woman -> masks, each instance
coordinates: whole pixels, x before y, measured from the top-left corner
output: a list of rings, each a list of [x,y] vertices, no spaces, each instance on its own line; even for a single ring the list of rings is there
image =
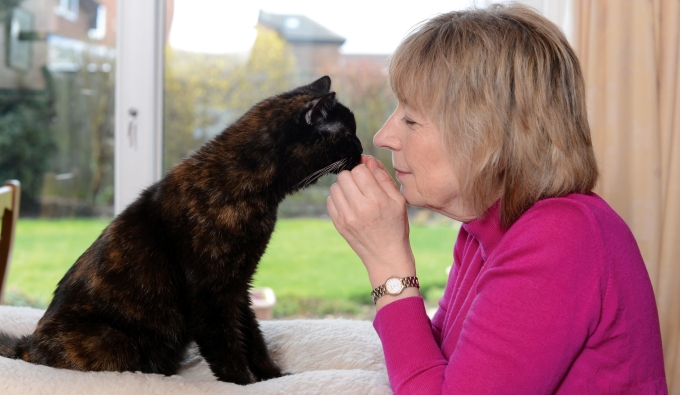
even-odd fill
[[[360,166],[340,174],[326,203],[336,228],[365,264],[378,311],[373,324],[383,344],[390,384],[397,394],[579,394],[667,394],[657,312],[652,288],[636,242],[623,220],[592,190],[598,176],[587,120],[583,79],[576,56],[558,27],[526,7],[497,5],[486,9],[443,14],[423,23],[402,42],[389,62],[390,83],[400,104],[373,139],[376,146],[391,150],[400,192],[382,165],[372,157],[364,157]],[[454,262],[444,295],[432,320],[427,317],[416,279],[416,266],[410,246],[406,204],[424,207],[463,222],[454,249]]]

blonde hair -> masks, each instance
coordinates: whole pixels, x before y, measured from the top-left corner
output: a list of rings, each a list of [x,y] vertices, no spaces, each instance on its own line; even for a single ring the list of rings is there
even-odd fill
[[[427,115],[440,129],[445,147],[450,154],[461,184],[461,196],[477,216],[481,216],[497,199],[501,198],[501,222],[507,229],[530,207],[540,199],[562,196],[573,192],[588,193],[594,188],[598,175],[586,112],[584,82],[576,55],[557,26],[530,8],[514,4],[442,14],[421,23],[404,39],[390,59],[389,72],[391,87],[399,101]]]

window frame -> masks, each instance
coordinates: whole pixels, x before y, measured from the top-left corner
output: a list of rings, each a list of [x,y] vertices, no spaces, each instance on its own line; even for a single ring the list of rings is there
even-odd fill
[[[141,191],[161,178],[162,162],[163,98],[165,28],[165,0],[140,1],[136,0],[117,0],[117,50],[115,123],[114,182],[114,214],[117,215],[136,199]]]

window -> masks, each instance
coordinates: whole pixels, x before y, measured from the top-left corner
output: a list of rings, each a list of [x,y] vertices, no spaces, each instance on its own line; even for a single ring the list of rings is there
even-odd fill
[[[473,4],[482,7],[494,2],[490,0],[423,0],[416,8],[406,12],[386,1],[347,1],[341,9],[318,2],[265,0],[235,3],[218,0],[159,0],[153,1],[123,0],[124,19],[129,14],[119,30],[119,54],[130,54],[119,58],[119,80],[123,85],[117,114],[116,177],[122,181],[116,184],[116,214],[137,197],[140,190],[160,178],[165,171],[236,119],[251,106],[265,97],[311,81],[325,74],[330,75],[340,98],[354,109],[367,153],[380,157],[381,152],[373,148],[371,137],[380,127],[393,108],[392,98],[386,88],[385,66],[388,56],[410,27],[434,14],[468,7]],[[569,32],[571,0],[521,0],[542,12]],[[318,214],[313,211],[297,214]]]
[[[75,21],[78,17],[79,4],[79,0],[58,0],[58,5],[55,10],[56,13],[66,19],[71,21]]]
[[[105,6],[101,5],[97,5],[96,10],[92,17],[90,24],[90,29],[88,32],[88,37],[93,40],[101,40],[105,38],[106,32],[106,21],[107,11]]]

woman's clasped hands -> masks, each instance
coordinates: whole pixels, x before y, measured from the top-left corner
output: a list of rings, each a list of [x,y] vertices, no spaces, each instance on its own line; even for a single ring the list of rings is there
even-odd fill
[[[363,262],[368,272],[372,288],[382,285],[389,277],[396,276],[402,277],[415,276],[415,263],[410,244],[406,200],[383,164],[372,156],[362,155],[361,163],[350,171],[344,171],[338,174],[337,182],[331,186],[327,204],[328,211],[336,228]],[[419,295],[417,288],[407,288],[399,295],[379,298],[377,306],[379,308],[392,301],[405,297]]]

